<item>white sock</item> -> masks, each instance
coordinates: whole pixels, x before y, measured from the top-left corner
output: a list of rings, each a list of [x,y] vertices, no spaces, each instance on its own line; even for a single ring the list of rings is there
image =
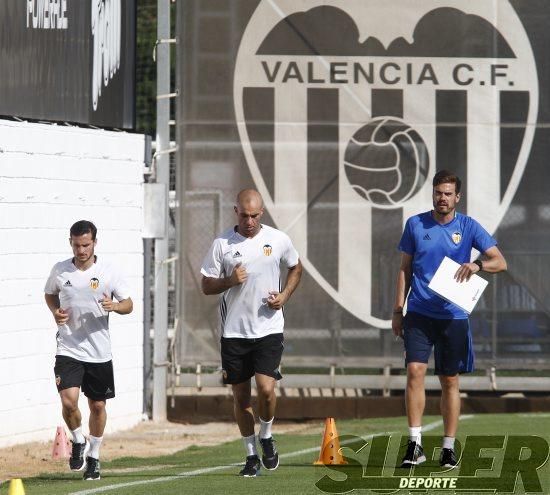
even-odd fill
[[[455,437],[451,437],[445,436],[443,438],[442,448],[451,449],[453,449],[454,451]]]
[[[85,438],[82,432],[82,428],[81,426],[71,431],[73,438],[73,442],[76,443],[83,443],[85,442]]]
[[[97,459],[99,459],[99,452],[103,437],[95,437],[91,435],[89,436],[90,448],[90,449],[87,456]]]
[[[255,434],[254,434],[247,437],[242,437],[246,452],[247,452],[247,457],[250,456],[257,455],[256,439]]]
[[[416,426],[418,427],[409,427],[409,436],[410,440],[415,442],[419,445],[423,444],[422,443],[422,437],[421,433],[422,427],[420,426]]]
[[[270,438],[272,436],[271,429],[274,418],[274,417],[269,421],[265,421],[261,418],[259,418],[260,422],[260,427],[259,438],[262,439]]]

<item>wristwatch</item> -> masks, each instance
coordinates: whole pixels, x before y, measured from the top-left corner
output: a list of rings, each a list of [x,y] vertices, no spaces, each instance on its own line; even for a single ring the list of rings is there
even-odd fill
[[[478,260],[473,261],[473,263],[477,265],[479,267],[479,271],[483,271],[483,265],[482,261],[478,259]]]

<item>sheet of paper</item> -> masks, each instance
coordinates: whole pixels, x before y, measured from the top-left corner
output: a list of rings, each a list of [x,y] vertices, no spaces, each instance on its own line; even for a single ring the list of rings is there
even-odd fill
[[[428,286],[433,291],[446,300],[455,304],[469,313],[471,313],[489,282],[474,273],[469,280],[460,283],[455,280],[454,276],[460,266],[461,265],[447,257],[445,257],[433,277]]]

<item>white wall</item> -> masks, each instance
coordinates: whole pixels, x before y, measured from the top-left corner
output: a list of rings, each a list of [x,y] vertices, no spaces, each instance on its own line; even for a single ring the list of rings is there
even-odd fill
[[[56,426],[63,423],[53,372],[56,326],[44,302],[43,291],[45,281],[54,263],[72,255],[68,240],[70,226],[77,220],[85,219],[93,221],[98,228],[96,253],[119,264],[131,287],[134,310],[132,314],[124,316],[113,314],[110,321],[115,373],[116,398],[108,401],[108,432],[133,426],[141,419],[143,380],[143,248],[141,235],[143,212],[143,173],[144,137],[140,135],[58,125],[34,124],[0,120],[0,447],[33,440],[54,440]],[[81,394],[81,409],[87,422],[87,402]]]

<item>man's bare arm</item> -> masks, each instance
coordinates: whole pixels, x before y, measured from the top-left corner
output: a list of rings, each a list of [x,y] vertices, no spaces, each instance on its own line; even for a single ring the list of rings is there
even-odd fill
[[[232,274],[228,277],[223,277],[219,278],[203,276],[201,282],[201,286],[202,290],[205,295],[213,295],[221,293],[234,286],[244,283],[248,276],[245,267],[240,263],[238,263],[233,270]]]
[[[396,292],[395,301],[393,309],[392,322],[392,328],[395,335],[402,337],[403,327],[403,310],[408,292],[409,292],[412,275],[412,256],[403,252],[401,255],[401,261],[396,284]]]
[[[272,291],[267,301],[269,307],[276,310],[281,309],[291,296],[295,290],[299,283],[302,275],[303,268],[300,259],[294,267],[289,268],[285,286],[281,292]]]
[[[507,262],[497,246],[493,246],[483,253],[484,258],[481,260],[484,272],[493,273],[497,273],[501,271],[507,270]],[[475,263],[465,263],[460,266],[455,275],[455,279],[460,282],[469,280],[474,273],[481,271],[481,268]]]
[[[108,312],[114,311],[118,314],[123,315],[131,313],[133,309],[133,302],[131,298],[127,298],[119,301],[113,301],[110,296],[105,293],[101,303],[104,310]]]
[[[45,293],[45,300],[48,307],[52,314],[57,325],[62,325],[68,322],[69,317],[68,313],[64,310],[60,308],[60,303],[59,296],[54,294],[49,294]]]

